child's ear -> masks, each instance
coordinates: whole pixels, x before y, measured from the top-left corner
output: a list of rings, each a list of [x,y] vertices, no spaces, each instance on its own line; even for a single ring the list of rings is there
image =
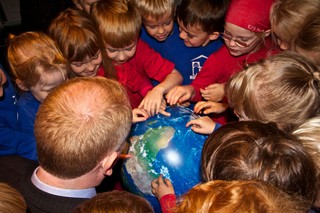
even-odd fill
[[[104,175],[111,176],[113,171],[112,170],[114,164],[118,158],[118,154],[120,153],[116,152],[112,152],[112,153],[104,158],[101,163],[103,169]]]
[[[29,87],[28,89],[25,84],[19,79],[16,79],[15,81],[18,87],[23,91],[29,91]]]
[[[215,40],[219,38],[219,32],[214,32],[209,35],[209,39],[212,41]]]

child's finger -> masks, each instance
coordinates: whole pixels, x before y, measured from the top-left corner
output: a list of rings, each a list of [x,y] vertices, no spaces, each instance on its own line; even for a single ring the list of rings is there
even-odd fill
[[[155,108],[155,114],[158,114],[160,110],[161,106],[161,100],[159,104],[159,102],[156,103]]]
[[[168,187],[173,188],[173,186],[170,180],[166,178],[165,179],[165,183]]]
[[[173,94],[168,98],[169,102],[167,102],[171,105],[173,105],[177,103],[179,98],[181,97],[178,95]]]
[[[161,174],[158,178],[158,184],[160,185],[164,183],[164,180],[162,175]]]
[[[191,130],[197,133],[203,134],[202,128],[198,126],[194,125],[191,127]]]
[[[187,127],[197,124],[197,119],[193,119],[195,120],[189,120],[191,121],[187,122],[186,127]]]
[[[159,178],[155,179],[151,182],[151,186],[153,189],[157,188],[158,184],[158,179]]]
[[[156,190],[152,188],[151,192],[155,195],[156,194]]]
[[[143,109],[140,109],[139,111],[139,115],[143,117],[148,118],[149,114]]]
[[[165,116],[169,117],[171,114],[170,113],[165,111],[166,110],[161,110],[158,112]]]
[[[199,102],[195,105],[194,110],[197,114],[198,113],[202,111],[204,107],[204,103],[206,102],[201,102],[203,101]]]
[[[181,94],[181,97],[179,99],[179,103],[183,103],[187,101],[189,101],[190,97],[190,95],[188,93],[184,92],[182,96]]]
[[[147,118],[145,117],[136,117],[135,120],[135,122],[142,122],[147,120]]]

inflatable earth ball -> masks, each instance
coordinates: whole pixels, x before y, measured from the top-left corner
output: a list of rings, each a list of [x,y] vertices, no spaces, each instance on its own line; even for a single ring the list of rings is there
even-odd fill
[[[201,154],[203,145],[207,136],[195,133],[191,129],[186,127],[187,122],[198,117],[192,110],[179,106],[168,107],[166,111],[172,114],[169,117],[159,114],[149,118],[147,121],[139,123],[133,125],[129,137],[128,152],[132,157],[125,160],[122,167],[122,174],[124,185],[130,192],[145,197],[151,204],[157,213],[161,210],[158,201],[151,191],[151,182],[161,174],[166,178],[170,179],[178,196],[183,194],[201,181]]]

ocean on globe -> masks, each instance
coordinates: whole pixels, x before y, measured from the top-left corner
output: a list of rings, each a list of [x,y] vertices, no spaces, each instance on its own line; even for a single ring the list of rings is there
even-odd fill
[[[143,122],[134,124],[129,135],[128,148],[128,153],[132,156],[125,160],[122,167],[122,177],[124,185],[128,191],[146,198],[154,208],[155,212],[160,212],[160,206],[158,201],[151,191],[151,182],[161,174],[172,182],[177,196],[182,195],[201,181],[201,156],[202,148],[207,136],[193,132],[190,127],[186,127],[187,122],[198,117],[192,110],[181,106],[167,107],[166,111],[172,114],[168,117],[160,114],[154,116]]]

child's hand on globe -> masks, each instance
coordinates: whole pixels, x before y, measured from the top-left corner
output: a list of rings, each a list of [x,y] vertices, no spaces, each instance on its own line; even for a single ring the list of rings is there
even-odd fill
[[[200,91],[201,95],[205,100],[210,101],[218,102],[222,100],[225,95],[225,84],[216,83],[208,86],[204,89],[201,89],[200,87]]]
[[[216,124],[212,119],[207,116],[203,116],[205,117],[200,117],[196,119],[192,120],[191,120],[186,124],[186,128],[187,127],[191,126],[191,128],[194,132],[202,134],[206,134],[207,135],[212,133],[213,132],[216,125]]]
[[[144,121],[148,119],[149,117],[149,115],[144,109],[136,108],[132,110],[132,123],[135,123]]]
[[[151,182],[152,192],[159,200],[164,196],[168,194],[175,194],[173,186],[170,180],[165,178],[161,175],[159,177]]]
[[[199,114],[200,113],[205,114],[216,113],[220,113],[224,112],[228,108],[228,104],[219,102],[207,101],[201,101],[197,103],[194,108],[194,112]]]

